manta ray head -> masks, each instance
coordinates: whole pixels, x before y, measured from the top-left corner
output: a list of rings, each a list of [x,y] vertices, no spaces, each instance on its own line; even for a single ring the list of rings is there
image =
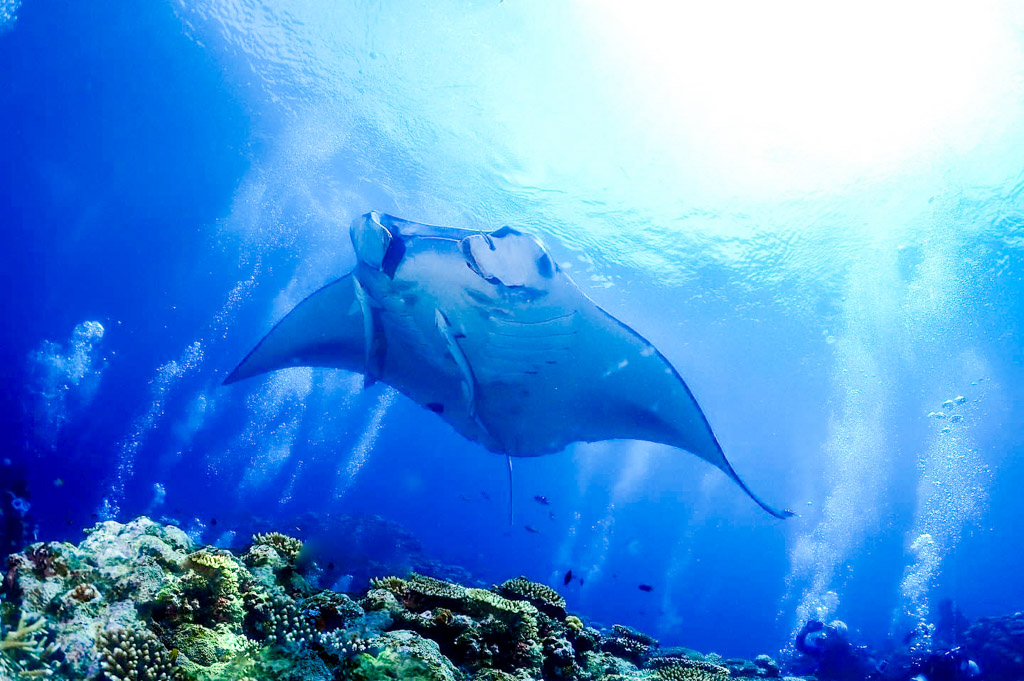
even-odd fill
[[[536,238],[506,226],[492,232],[475,234],[461,239],[460,248],[470,268],[486,281],[510,288],[527,288],[537,290],[546,288],[559,268],[544,247]]]
[[[357,257],[362,264],[384,273],[392,279],[404,255],[405,247],[397,225],[393,224],[394,219],[387,215],[372,211],[355,220],[350,229],[350,234]]]

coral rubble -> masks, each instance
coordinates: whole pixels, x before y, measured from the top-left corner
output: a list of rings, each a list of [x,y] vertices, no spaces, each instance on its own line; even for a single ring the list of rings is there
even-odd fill
[[[418,574],[374,577],[357,601],[342,593],[314,588],[306,579],[301,541],[278,533],[257,534],[244,552],[198,546],[176,527],[162,525],[143,517],[125,524],[106,522],[96,525],[81,544],[37,543],[10,557],[0,607],[0,680],[23,678],[204,681],[274,679],[306,681],[414,679],[420,681],[525,681],[529,679],[584,681],[647,679],[654,681],[720,681],[735,676],[778,676],[778,668],[768,659],[715,662],[691,651],[681,656],[642,633],[618,624],[604,634],[565,610],[566,602],[553,588],[519,576],[489,590]]]

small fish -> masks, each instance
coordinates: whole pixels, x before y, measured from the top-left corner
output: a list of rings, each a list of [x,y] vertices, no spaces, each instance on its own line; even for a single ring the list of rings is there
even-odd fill
[[[573,575],[571,570],[570,570],[565,573],[565,574],[563,582],[564,585],[567,585],[572,581]]]
[[[584,580],[583,577],[580,577],[578,581],[579,581],[579,585],[581,586],[584,584]]]
[[[212,519],[211,517],[210,523],[212,526],[216,526],[217,524],[217,520],[214,516]]]
[[[486,500],[490,501],[491,497],[487,492],[481,491],[480,493],[482,497]]]
[[[333,562],[329,562],[327,566],[327,568],[329,571],[333,571],[335,568],[335,563]]]
[[[541,495],[535,495],[534,500],[538,503],[545,506],[550,505],[549,501],[545,496]]]
[[[53,484],[56,487],[61,487],[65,484],[62,478],[58,478],[54,479]]]
[[[646,584],[639,584],[638,586],[639,590],[646,592],[652,592],[654,588],[653,586]]]
[[[524,528],[526,531],[531,533],[538,534],[540,533],[540,530],[530,525],[526,525]]]

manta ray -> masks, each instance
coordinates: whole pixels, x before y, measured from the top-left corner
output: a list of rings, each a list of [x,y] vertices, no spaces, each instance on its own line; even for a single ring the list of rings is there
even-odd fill
[[[626,439],[671,445],[700,457],[720,469],[763,509],[779,519],[793,514],[767,505],[746,486],[728,461],[700,406],[676,369],[648,340],[589,300],[535,237],[507,226],[490,232],[422,224],[371,211],[354,221],[349,232],[358,261],[353,271],[314,292],[283,317],[226,379],[225,385],[289,366],[327,367],[362,373],[365,387],[381,380],[440,417],[464,437],[508,458],[511,481],[511,458],[557,453],[571,443]]]

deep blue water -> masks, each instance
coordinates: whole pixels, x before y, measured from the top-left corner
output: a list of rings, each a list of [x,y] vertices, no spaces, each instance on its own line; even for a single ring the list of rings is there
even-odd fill
[[[741,50],[754,29],[785,31],[742,2],[723,15],[682,12],[678,44],[663,39],[665,18],[617,19],[606,4],[538,8],[515,2],[410,4],[228,2],[109,4],[6,0],[0,9],[0,145],[3,307],[0,328],[0,447],[4,487],[26,492],[40,539],[74,539],[95,519],[146,514],[176,522],[208,541],[243,541],[254,528],[317,533],[325,562],[386,549],[330,532],[333,517],[369,514],[403,525],[430,557],[494,582],[520,574],[558,586],[567,569],[585,579],[562,589],[572,609],[601,623],[626,622],[674,643],[730,655],[779,650],[804,616],[842,617],[860,640],[878,643],[907,630],[942,598],[953,597],[970,618],[1024,609],[1021,465],[1024,394],[1024,164],[1024,24],[1014,7],[996,3],[949,16],[915,12],[847,27],[852,32],[889,26],[870,56],[853,40],[834,40],[847,18],[809,15],[791,55],[781,35],[765,67]],[[688,380],[737,471],[766,500],[800,514],[784,522],[765,515],[720,473],[691,455],[642,443],[598,443],[516,463],[516,525],[508,527],[504,459],[462,439],[438,418],[381,385],[363,391],[360,378],[338,371],[295,369],[226,388],[219,383],[256,342],[294,303],[353,266],[349,222],[371,209],[430,223],[485,228],[511,224],[539,235],[590,297],[654,342]],[[722,52],[694,53],[693,38],[721,32]]]

